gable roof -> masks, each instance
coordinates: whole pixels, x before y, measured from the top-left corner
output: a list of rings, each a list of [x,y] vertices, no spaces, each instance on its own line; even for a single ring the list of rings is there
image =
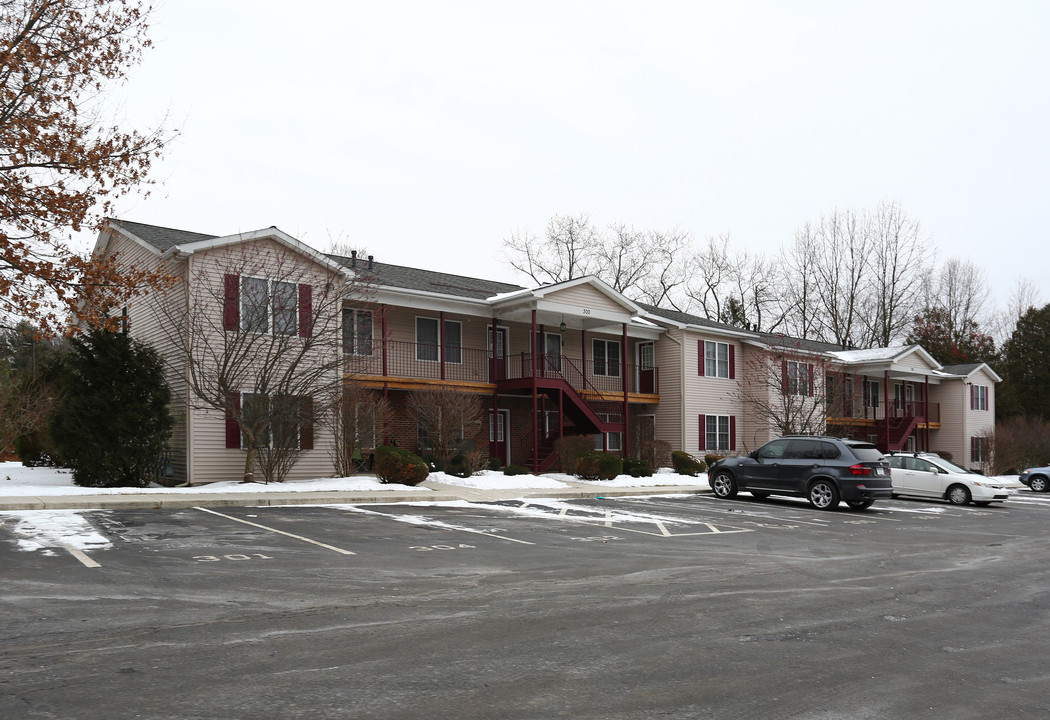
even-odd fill
[[[117,229],[162,253],[175,246],[212,239],[219,236],[175,229],[116,219],[109,219],[109,225]]]
[[[1001,382],[1002,378],[986,363],[982,362],[972,363],[948,365],[942,367],[941,372],[948,375],[967,377],[983,368],[996,382]]]
[[[639,302],[637,304],[651,320],[661,321],[668,321],[680,327],[694,327],[732,334],[754,336],[753,332],[727,324],[711,320],[692,314]]]

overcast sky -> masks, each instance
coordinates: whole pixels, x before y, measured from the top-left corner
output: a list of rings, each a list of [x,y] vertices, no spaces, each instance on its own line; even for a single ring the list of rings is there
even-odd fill
[[[157,122],[166,112],[181,134],[154,169],[162,185],[149,198],[124,201],[123,218],[206,233],[227,234],[274,225],[323,250],[336,240],[369,249],[380,261],[523,283],[500,258],[501,240],[517,230],[541,232],[551,215],[587,212],[599,226],[621,221],[639,228],[687,230],[697,240],[728,232],[739,247],[774,255],[802,224],[836,208],[872,209],[882,200],[895,201],[920,222],[942,260],[953,256],[980,262],[1004,299],[1021,275],[1034,281],[1047,272],[1050,232],[1050,2],[877,1],[665,2],[367,2],[168,0],[153,17],[153,47],[122,89],[125,116],[139,126]]]

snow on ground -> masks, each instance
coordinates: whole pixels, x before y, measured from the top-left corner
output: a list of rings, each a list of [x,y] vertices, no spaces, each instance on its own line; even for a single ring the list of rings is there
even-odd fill
[[[16,537],[19,549],[29,551],[39,550],[47,554],[54,554],[53,548],[58,547],[74,548],[80,550],[108,549],[111,545],[107,538],[97,531],[93,525],[76,510],[34,510],[32,511],[8,511],[0,513],[0,526],[10,529]]]

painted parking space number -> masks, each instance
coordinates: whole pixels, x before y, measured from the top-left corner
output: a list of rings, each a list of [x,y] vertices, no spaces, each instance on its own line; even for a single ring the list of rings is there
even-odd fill
[[[421,552],[440,550],[449,551],[447,550],[469,549],[473,549],[477,546],[461,543],[457,545],[443,545],[421,546],[410,546],[409,549]]]
[[[228,554],[220,556],[209,555],[193,556],[192,559],[198,562],[205,562],[236,561],[264,559],[273,559],[273,557],[260,553],[253,553],[251,554]]]

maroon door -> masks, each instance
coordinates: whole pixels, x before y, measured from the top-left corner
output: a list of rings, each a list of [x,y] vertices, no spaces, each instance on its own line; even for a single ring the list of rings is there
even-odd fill
[[[510,460],[508,439],[509,419],[509,410],[499,410],[494,419],[492,410],[489,411],[490,431],[490,444],[489,453],[490,457],[499,458],[504,465],[510,465]]]
[[[489,382],[496,382],[507,378],[506,369],[506,356],[508,337],[506,328],[497,328],[495,332],[495,338],[493,338],[493,333],[491,327],[488,333],[488,344],[490,371]]]
[[[654,344],[650,342],[638,344],[638,392],[651,394],[656,392],[656,386],[655,377],[656,373],[655,366]]]

